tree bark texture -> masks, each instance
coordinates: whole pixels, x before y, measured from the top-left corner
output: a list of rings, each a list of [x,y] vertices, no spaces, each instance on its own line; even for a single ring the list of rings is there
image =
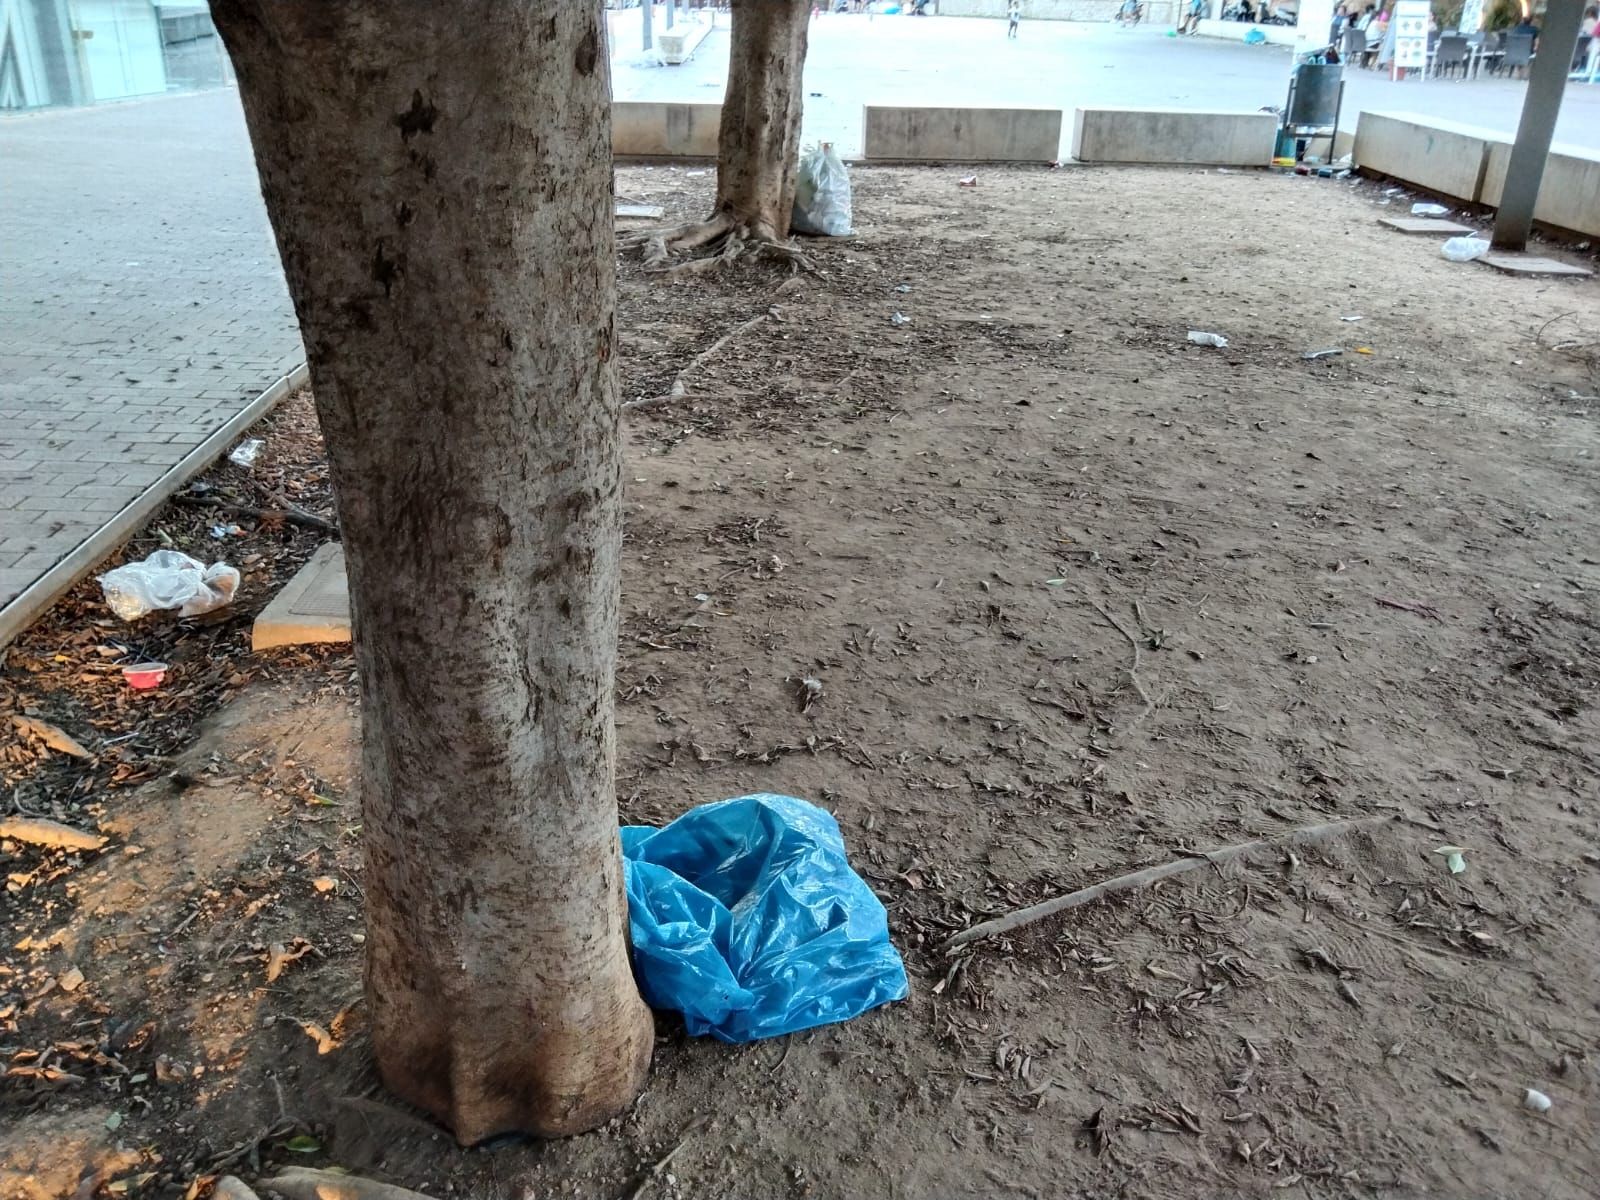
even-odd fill
[[[811,0],[732,0],[732,28],[729,70],[719,132],[717,215],[727,215],[752,238],[779,241],[788,236],[795,191],[803,100],[802,74],[806,55]]]
[[[212,13],[233,57],[265,196],[304,336],[344,532],[363,713],[362,803],[367,927],[366,988],[379,1071],[393,1092],[441,1117],[464,1144],[515,1130],[553,1137],[594,1127],[633,1102],[648,1068],[654,1028],[630,975],[615,802],[613,704],[620,552],[620,441],[614,365],[614,286],[608,67],[600,0],[213,0]]]

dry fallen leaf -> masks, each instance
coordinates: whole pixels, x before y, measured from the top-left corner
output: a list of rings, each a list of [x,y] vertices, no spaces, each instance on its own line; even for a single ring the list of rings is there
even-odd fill
[[[312,950],[311,944],[303,938],[295,938],[291,948],[286,948],[284,944],[275,942],[270,945],[268,953],[266,978],[268,983],[272,983],[280,976],[287,965],[303,957]]]
[[[14,817],[0,819],[0,838],[10,838],[30,844],[70,850],[96,850],[105,843],[106,838],[73,828],[52,820],[41,818]]]
[[[342,1043],[349,1035],[353,1027],[355,1014],[363,1002],[359,998],[340,1010],[334,1017],[330,1023],[330,1031],[336,1042]]]
[[[50,749],[79,758],[92,758],[93,756],[86,748],[58,727],[42,720],[20,715],[12,715],[12,722],[16,728],[26,735],[30,735],[39,739]]]
[[[317,1043],[317,1051],[319,1055],[325,1055],[337,1048],[339,1043],[324,1029],[316,1023],[295,1018],[302,1030]]]

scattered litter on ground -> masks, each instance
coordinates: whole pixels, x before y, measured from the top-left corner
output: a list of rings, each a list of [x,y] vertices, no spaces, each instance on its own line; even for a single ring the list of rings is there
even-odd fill
[[[896,326],[903,326],[910,323],[912,320],[901,312],[895,311],[890,318],[891,323]]]
[[[1187,340],[1192,343],[1215,348],[1226,348],[1230,343],[1225,336],[1212,332],[1190,330],[1187,335]]]
[[[975,188],[978,184],[978,177],[975,175],[961,177],[958,181],[958,187]]]
[[[1567,398],[1597,391],[1586,366],[1528,341],[1542,319],[1571,308],[1592,342],[1600,314],[1589,288],[1544,296],[1545,313],[1502,303],[1503,280],[1455,267],[1372,226],[1373,187],[1283,190],[1274,207],[1295,228],[1341,229],[1341,255],[1307,257],[1292,288],[1237,243],[1260,209],[1259,177],[1086,168],[1057,190],[1030,170],[986,169],[980,195],[949,196],[950,171],[854,168],[859,243],[817,242],[821,273],[776,285],[793,317],[711,363],[690,395],[630,422],[617,694],[618,804],[628,824],[662,826],[696,800],[757,787],[818,796],[842,826],[853,867],[887,907],[913,995],[842,1025],[736,1049],[689,1039],[670,1013],[660,1020],[650,1095],[604,1134],[467,1153],[379,1102],[363,1035],[321,1054],[338,1012],[359,993],[363,949],[354,663],[346,649],[249,651],[253,611],[326,540],[285,519],[171,503],[131,538],[128,556],[205,546],[213,521],[251,529],[225,556],[245,574],[234,605],[208,618],[119,625],[88,580],[8,649],[0,712],[36,714],[81,738],[94,760],[0,737],[0,797],[119,842],[109,853],[5,842],[11,885],[0,893],[0,1033],[52,1060],[2,1063],[0,1162],[17,1127],[47,1138],[71,1118],[148,1161],[103,1180],[96,1195],[176,1198],[221,1173],[268,1180],[292,1162],[339,1165],[442,1196],[581,1190],[616,1197],[681,1139],[688,1110],[715,1122],[716,1149],[695,1139],[645,1195],[716,1193],[732,1169],[762,1194],[856,1195],[1003,1173],[1007,1194],[1150,1191],[1152,1168],[1226,1192],[1317,1186],[1359,1168],[1360,1183],[1446,1196],[1467,1175],[1497,1195],[1543,1173],[1580,1196],[1595,1156],[1554,1127],[1562,1160],[1508,1127],[1563,1119],[1523,1110],[1517,1079],[1581,1079],[1594,1014],[1549,1000],[1592,981],[1595,916],[1571,881],[1600,866],[1600,844],[1569,836],[1590,795],[1597,590],[1560,587],[1592,567],[1594,516],[1570,505],[1596,415]],[[617,326],[624,397],[659,395],[706,345],[773,302],[775,276],[763,267],[669,288],[621,262]],[[1300,852],[1288,847],[1183,875],[938,955],[953,932],[1123,871],[1375,806],[1400,778],[1413,817]],[[306,393],[283,405],[254,469],[217,462],[206,494],[281,514],[286,500],[331,519],[334,505]],[[1383,329],[1382,364],[1352,357],[1336,396],[1286,367],[1328,320],[1370,305]],[[1173,342],[1172,283],[1201,261],[1246,352],[1198,356]],[[1151,711],[1128,677],[1119,638],[1066,598],[1103,585],[1140,645]],[[709,211],[712,180],[622,166],[680,221]],[[791,1136],[799,1113],[859,1117],[871,1159]],[[1311,936],[1350,976],[1279,970],[1280,948]],[[883,338],[883,292],[904,280],[925,316]],[[1375,592],[1449,603],[1444,624],[1372,608]],[[1417,1132],[1390,1126],[1423,1098],[1448,1155],[1417,1153]],[[266,986],[263,952],[298,935],[319,948]],[[122,664],[170,660],[160,692],[130,692]],[[829,695],[804,715],[785,676],[823,678]],[[1472,871],[1444,880],[1443,842],[1469,845]],[[1406,254],[1414,299],[1396,309],[1390,268]],[[1432,1064],[1464,1061],[1478,1079],[1442,1088]],[[1279,650],[1317,651],[1318,671],[1281,670]],[[696,592],[730,615],[683,622]],[[1528,1046],[1574,1047],[1565,1075]],[[1183,238],[1153,236],[1176,210],[1190,214]],[[90,977],[73,996],[56,982],[73,961]],[[287,1147],[299,1135],[322,1141],[327,1160]],[[1497,1147],[1474,1133],[1498,1103]],[[1060,315],[1092,292],[1095,321]],[[977,562],[991,593],[964,595]]]
[[[1445,216],[1450,211],[1448,207],[1436,203],[1424,202],[1412,203],[1411,210],[1412,214],[1418,216]]]
[[[125,680],[129,687],[136,690],[148,690],[157,687],[163,682],[168,669],[168,663],[151,661],[125,665],[121,669]]]
[[[1528,1088],[1525,1092],[1523,1103],[1525,1108],[1539,1113],[1548,1112],[1552,1107],[1552,1101],[1548,1095],[1536,1089]]]
[[[1461,874],[1466,871],[1465,848],[1457,846],[1447,845],[1436,848],[1435,853],[1446,856],[1446,864],[1451,874]]]
[[[183,617],[200,615],[229,604],[233,599],[241,578],[238,570],[219,561],[208,567],[190,556],[174,550],[157,550],[141,562],[124,564],[98,577],[106,603],[116,615],[125,621],[134,621],[152,612],[177,608]]]
[[[824,686],[820,680],[813,677],[805,677],[798,681],[796,689],[800,712],[804,713],[809,712],[822,697],[824,693]]]
[[[228,456],[229,461],[240,467],[248,469],[254,466],[265,443],[262,438],[251,438],[242,442],[231,451]]]
[[[1358,322],[1364,319],[1363,314],[1350,314],[1341,316],[1341,320],[1345,322]]]
[[[1329,348],[1319,350],[1306,352],[1301,355],[1302,360],[1314,361],[1341,355],[1343,352],[1342,348]]]
[[[1488,239],[1466,236],[1459,236],[1448,239],[1441,247],[1442,256],[1454,262],[1468,262],[1482,257],[1490,251],[1491,244]]]
[[[690,1035],[709,1034],[728,1042],[747,1042],[841,1021],[907,995],[908,984],[900,956],[890,941],[887,914],[881,902],[850,867],[837,821],[827,811],[790,796],[756,794],[693,808],[664,827],[624,826],[622,840],[635,970],[649,1005],[682,1013]]]

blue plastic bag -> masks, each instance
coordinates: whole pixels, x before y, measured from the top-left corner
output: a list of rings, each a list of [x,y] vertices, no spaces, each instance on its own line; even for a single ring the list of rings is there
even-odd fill
[[[838,824],[828,812],[796,798],[759,794],[696,807],[661,829],[629,825],[621,831],[634,967],[643,996],[652,1007],[682,1012],[689,1033],[741,1043],[848,1019],[881,1004],[905,998],[909,990],[903,962],[890,941],[885,907],[849,866]]]

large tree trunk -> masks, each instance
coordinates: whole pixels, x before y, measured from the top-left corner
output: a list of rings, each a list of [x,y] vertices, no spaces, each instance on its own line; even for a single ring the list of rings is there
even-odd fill
[[[599,0],[213,0],[212,11],[233,57],[266,199],[302,328],[344,530],[363,712],[362,819],[366,858],[367,994],[378,1066],[390,1089],[444,1119],[464,1144],[513,1130],[556,1136],[591,1128],[627,1106],[644,1084],[653,1026],[630,976],[614,792],[613,684],[618,620],[620,450],[616,391],[608,69]]]
[[[719,132],[717,210],[755,239],[778,240],[788,237],[795,187],[803,101],[802,75],[806,54],[811,0],[733,0],[730,63]]]

